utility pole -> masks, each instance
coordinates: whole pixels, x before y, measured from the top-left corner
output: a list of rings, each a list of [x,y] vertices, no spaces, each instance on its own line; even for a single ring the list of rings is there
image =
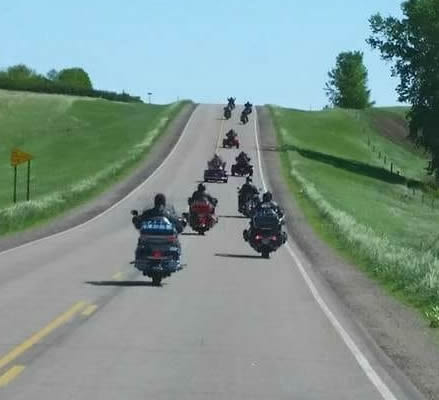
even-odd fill
[[[149,104],[151,104],[151,100],[152,92],[148,92],[147,95],[148,93],[148,100]]]

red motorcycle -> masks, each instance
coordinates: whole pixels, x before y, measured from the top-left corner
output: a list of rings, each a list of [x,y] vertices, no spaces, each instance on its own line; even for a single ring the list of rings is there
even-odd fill
[[[205,200],[201,200],[199,201],[195,201],[189,204],[190,208],[189,213],[187,217],[189,224],[193,230],[197,232],[201,235],[204,235],[204,233],[213,227],[218,221],[215,215],[215,208],[209,201]]]

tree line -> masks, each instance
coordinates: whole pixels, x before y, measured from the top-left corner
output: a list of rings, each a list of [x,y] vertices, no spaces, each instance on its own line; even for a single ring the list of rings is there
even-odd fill
[[[140,97],[132,96],[124,92],[119,93],[94,89],[88,73],[81,68],[68,68],[57,71],[53,69],[49,71],[46,75],[39,74],[34,70],[23,64],[20,64],[9,67],[4,70],[0,70],[0,89],[37,92],[42,93],[59,94],[94,97],[95,98],[102,98],[113,101],[130,102],[142,102]]]
[[[423,147],[431,156],[431,160],[427,168],[428,174],[434,174],[439,180],[439,0],[407,0],[402,2],[401,6],[403,17],[399,19],[392,16],[385,18],[378,13],[372,16],[369,20],[371,35],[366,41],[371,48],[379,51],[383,60],[392,63],[391,74],[400,80],[397,90],[399,101],[411,104],[411,108],[407,117],[409,122],[410,132],[409,138],[417,145]],[[370,91],[367,86],[368,73],[363,61],[363,53],[358,51],[340,53],[337,58],[336,65],[329,73],[329,79],[326,85],[325,90],[332,105],[344,108],[364,109],[374,104],[370,100]]]

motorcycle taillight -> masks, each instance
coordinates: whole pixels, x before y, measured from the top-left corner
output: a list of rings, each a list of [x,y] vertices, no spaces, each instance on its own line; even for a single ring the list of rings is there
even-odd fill
[[[162,254],[162,252],[157,250],[152,252],[152,257],[155,258],[161,258]]]

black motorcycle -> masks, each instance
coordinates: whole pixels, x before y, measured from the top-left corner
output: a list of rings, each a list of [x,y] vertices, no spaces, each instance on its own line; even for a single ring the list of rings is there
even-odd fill
[[[260,203],[260,199],[258,194],[257,193],[253,193],[253,194],[245,196],[246,197],[239,195],[238,200],[238,211],[248,218],[251,218],[254,214],[257,208]]]
[[[132,210],[133,222],[140,235],[138,241],[135,253],[135,260],[130,264],[134,264],[135,268],[142,272],[144,276],[151,277],[153,286],[159,286],[163,278],[169,277],[173,273],[181,269],[181,249],[176,228],[166,217],[157,217],[149,219],[145,221],[136,221],[139,214],[137,210]],[[181,226],[185,227],[187,223],[184,218],[179,218]]]
[[[283,217],[281,219],[274,210],[270,208],[256,210],[251,220],[249,229],[244,230],[243,235],[244,240],[247,241],[254,250],[261,254],[262,257],[268,259],[271,252],[275,251],[287,241],[287,236],[286,232],[282,231]]]
[[[232,115],[231,110],[228,106],[226,107],[224,107],[224,117],[226,120],[230,119]]]
[[[228,101],[228,106],[232,111],[235,107],[235,98],[231,97],[227,99]]]
[[[240,122],[244,125],[249,122],[248,113],[244,110],[243,110],[240,117]]]

